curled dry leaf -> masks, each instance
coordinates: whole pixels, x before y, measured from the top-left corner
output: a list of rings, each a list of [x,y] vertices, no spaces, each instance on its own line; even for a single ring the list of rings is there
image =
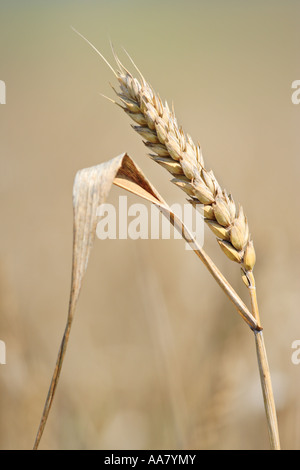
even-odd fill
[[[180,219],[171,210],[167,204],[138,167],[127,154],[123,154],[113,159],[96,166],[80,170],[76,175],[73,188],[73,247],[72,278],[67,321],[51,382],[34,446],[37,450],[44,429],[53,400],[60,374],[75,311],[80,292],[82,281],[88,265],[88,261],[95,237],[97,221],[97,208],[107,200],[112,183],[131,192],[156,205],[182,235],[183,239],[190,244],[195,252],[233,303],[242,317],[253,330],[261,330],[260,326],[231,286],[201,247],[197,243],[194,237]]]

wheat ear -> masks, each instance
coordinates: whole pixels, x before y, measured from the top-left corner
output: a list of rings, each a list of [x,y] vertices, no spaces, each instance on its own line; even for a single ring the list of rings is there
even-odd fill
[[[231,195],[221,188],[213,172],[205,169],[201,146],[195,144],[190,136],[184,132],[177,122],[174,111],[169,108],[167,102],[163,103],[159,96],[146,81],[141,74],[140,81],[133,77],[121,63],[116,57],[119,68],[116,72],[120,87],[120,91],[116,92],[121,102],[121,106],[126,113],[136,124],[131,127],[142,137],[145,145],[150,151],[150,157],[170,172],[173,177],[172,182],[187,193],[192,204],[202,204],[206,223],[216,236],[220,247],[229,259],[241,264],[244,282],[249,285],[247,273],[253,270],[256,258],[253,243],[250,237],[247,219],[241,206],[237,207]]]

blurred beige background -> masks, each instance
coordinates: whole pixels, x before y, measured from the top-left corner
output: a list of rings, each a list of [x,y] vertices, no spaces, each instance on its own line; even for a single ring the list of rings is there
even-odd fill
[[[148,159],[142,142],[130,127],[129,118],[98,93],[114,96],[108,82],[116,83],[108,67],[70,28],[71,24],[89,38],[111,62],[110,38],[123,61],[129,64],[121,46],[128,50],[148,80],[164,99],[174,103],[178,121],[202,147],[207,168],[212,168],[221,184],[245,207],[258,258],[255,270],[262,321],[277,407],[282,447],[300,449],[300,365],[291,364],[292,342],[300,338],[299,317],[299,139],[300,107],[291,103],[291,83],[299,78],[299,2],[184,1],[55,1],[0,1],[0,77],[7,85],[7,105],[0,105],[0,188],[1,192],[0,305],[0,339],[6,342],[8,364],[0,366],[0,449],[31,449],[35,437],[66,320],[70,283],[72,236],[72,186],[76,170],[102,162],[127,151],[169,203],[183,200],[183,194],[169,183],[169,174]],[[194,254],[186,251],[179,240],[96,241],[84,282],[58,389],[41,445],[45,449],[267,449],[269,445],[252,334]],[[239,267],[223,257],[212,234],[205,231],[205,249],[248,304],[247,292],[240,279]],[[121,191],[114,187],[108,202],[116,202]]]

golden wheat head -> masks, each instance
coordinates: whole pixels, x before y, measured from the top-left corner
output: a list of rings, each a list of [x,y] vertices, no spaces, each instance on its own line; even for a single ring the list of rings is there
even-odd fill
[[[202,204],[206,223],[216,236],[220,247],[229,259],[241,264],[246,271],[251,271],[255,263],[255,253],[253,242],[250,237],[247,219],[241,206],[237,207],[231,195],[221,188],[212,171],[207,171],[204,166],[202,151],[199,144],[195,144],[189,134],[186,134],[177,122],[174,111],[169,108],[167,102],[163,103],[159,96],[140,74],[140,79],[135,78],[121,63],[117,57],[118,68],[116,75],[118,79],[120,90],[116,92],[120,100],[122,109],[136,123],[131,127],[144,139],[144,143],[149,150],[150,157],[170,172],[173,176],[172,182],[188,194],[190,202],[194,204]]]

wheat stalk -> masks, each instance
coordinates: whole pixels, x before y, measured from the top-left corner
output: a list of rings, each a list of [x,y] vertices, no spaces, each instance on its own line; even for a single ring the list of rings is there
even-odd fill
[[[119,82],[120,92],[115,91],[121,102],[121,107],[136,124],[131,127],[144,139],[144,143],[150,151],[150,157],[166,169],[175,177],[171,181],[187,193],[192,204],[202,204],[206,223],[217,237],[218,244],[229,259],[241,264],[242,278],[249,290],[253,315],[260,326],[260,320],[257,301],[255,279],[253,273],[256,257],[253,242],[250,236],[248,222],[241,205],[237,208],[231,195],[221,188],[213,172],[205,169],[201,146],[195,144],[190,136],[178,125],[174,110],[169,108],[167,102],[163,103],[160,97],[140,74],[141,80],[134,78],[115,55],[119,68],[115,73]],[[271,448],[280,449],[276,411],[269,370],[262,332],[254,331],[257,355],[266,414]]]
[[[258,327],[253,330],[255,338],[258,363],[268,427],[271,448],[278,450],[280,446],[276,411],[269,369],[258,308],[255,280],[253,270],[256,260],[254,245],[250,235],[248,222],[241,205],[237,207],[231,194],[220,186],[213,172],[205,169],[201,146],[193,142],[192,138],[178,125],[174,110],[169,107],[167,102],[163,103],[160,97],[145,79],[129,56],[129,58],[140,75],[140,81],[127,70],[113,51],[118,68],[114,69],[97,49],[79,31],[73,30],[80,36],[95,50],[108,65],[118,80],[120,88],[119,92],[114,90],[122,103],[117,103],[136,124],[131,127],[144,138],[144,143],[150,151],[150,157],[170,172],[173,177],[172,182],[188,194],[190,202],[194,205],[202,204],[206,223],[216,236],[218,244],[229,259],[240,264],[243,281],[248,288],[251,300],[252,314],[256,320]]]

